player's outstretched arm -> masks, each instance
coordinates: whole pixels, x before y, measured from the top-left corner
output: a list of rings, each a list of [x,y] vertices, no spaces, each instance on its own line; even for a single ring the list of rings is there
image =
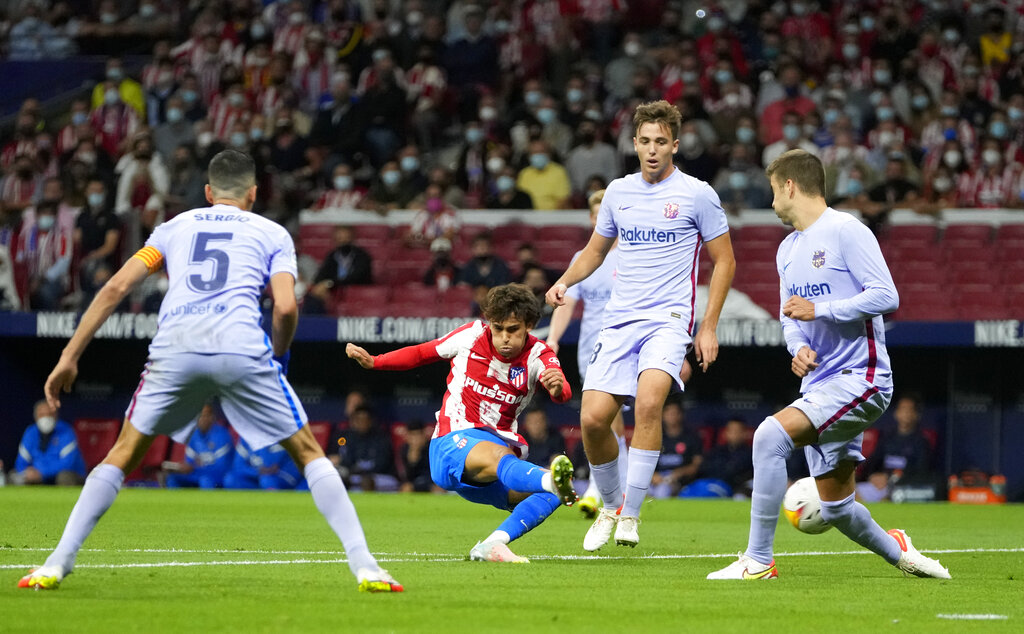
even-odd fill
[[[547,390],[553,401],[559,403],[563,403],[567,401],[571,398],[571,389],[565,379],[564,373],[557,367],[547,367],[540,375],[539,380],[543,387]]]
[[[365,349],[350,342],[346,344],[346,355],[350,358],[354,359],[359,365],[365,369],[374,369],[374,358]]]
[[[709,286],[708,304],[697,333],[694,339],[694,348],[696,359],[702,370],[706,372],[708,368],[717,358],[719,346],[716,331],[722,308],[734,277],[736,264],[729,233],[727,232],[705,243],[713,265],[713,269]]]
[[[97,293],[94,299],[79,321],[77,328],[63,351],[57,364],[47,379],[44,390],[47,401],[54,407],[60,407],[59,395],[61,391],[69,392],[77,376],[77,363],[89,343],[97,331],[129,293],[149,274],[150,270],[140,258],[132,257],[122,267]]]
[[[565,293],[567,288],[585,279],[595,271],[601,264],[614,243],[614,238],[608,238],[594,232],[585,248],[581,251],[579,255],[570,265],[566,271],[546,293],[545,299],[548,304],[557,307],[565,304]]]
[[[552,313],[548,336],[545,342],[556,355],[559,349],[559,342],[566,330],[569,324],[577,302],[576,298],[570,297],[565,297],[562,305],[556,307]]]

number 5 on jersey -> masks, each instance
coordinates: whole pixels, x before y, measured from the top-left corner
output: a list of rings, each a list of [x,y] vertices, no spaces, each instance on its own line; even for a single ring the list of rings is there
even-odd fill
[[[201,232],[196,234],[190,256],[190,265],[201,266],[201,272],[189,275],[187,279],[187,285],[196,292],[209,293],[216,292],[225,286],[227,279],[230,260],[228,253],[222,250],[210,247],[210,243],[217,242],[231,242],[234,233],[226,232],[219,233]],[[213,262],[212,273],[207,280],[203,274],[210,268],[204,265],[209,261]]]

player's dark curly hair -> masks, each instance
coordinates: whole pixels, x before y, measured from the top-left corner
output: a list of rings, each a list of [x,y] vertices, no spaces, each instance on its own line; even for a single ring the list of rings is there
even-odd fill
[[[495,287],[489,290],[481,306],[484,318],[489,322],[501,322],[509,318],[514,317],[521,319],[528,329],[532,329],[540,319],[541,313],[540,301],[528,287],[522,284],[514,283]]]

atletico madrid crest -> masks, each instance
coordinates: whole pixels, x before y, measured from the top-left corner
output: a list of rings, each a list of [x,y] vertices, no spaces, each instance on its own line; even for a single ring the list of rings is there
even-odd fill
[[[679,204],[674,202],[670,202],[665,204],[663,210],[663,214],[666,218],[670,219],[674,219],[678,216],[679,212]]]
[[[509,374],[508,376],[510,384],[520,390],[524,386],[526,378],[526,369],[520,365],[509,369]]]

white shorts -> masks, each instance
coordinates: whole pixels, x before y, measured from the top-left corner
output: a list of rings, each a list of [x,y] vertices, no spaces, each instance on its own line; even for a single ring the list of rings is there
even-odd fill
[[[876,421],[886,410],[891,400],[892,388],[876,386],[864,380],[863,376],[839,374],[829,379],[795,401],[790,406],[799,409],[808,417],[819,434],[819,443],[804,447],[810,475],[821,476],[833,470],[843,460],[863,461],[864,457],[861,452],[863,431]]]
[[[586,371],[583,390],[595,390],[622,396],[635,396],[639,374],[648,369],[661,369],[672,377],[681,390],[684,386],[679,375],[691,342],[690,336],[682,327],[668,322],[648,320],[639,320],[603,328],[600,332]]]
[[[185,443],[194,425],[194,420],[204,404],[214,397],[220,397],[220,406],[229,423],[246,441],[254,451],[274,444],[291,436],[308,422],[307,415],[277,362],[273,361],[270,354],[258,359],[236,354],[215,354],[178,353],[150,357],[141,376],[139,384],[124,416],[137,429],[145,435],[163,434]]]

